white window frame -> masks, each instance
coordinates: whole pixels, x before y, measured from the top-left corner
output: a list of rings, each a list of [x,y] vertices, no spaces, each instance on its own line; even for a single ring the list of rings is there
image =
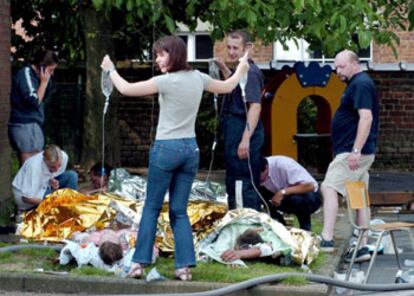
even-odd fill
[[[282,49],[281,43],[277,41],[273,43],[273,61],[279,62],[292,61],[294,62],[299,61],[307,62],[314,61],[323,63],[328,62],[334,62],[334,58],[326,58],[324,54],[321,58],[310,58],[310,55],[307,50],[310,45],[303,39],[299,39],[298,44],[299,48],[297,48],[293,40],[292,41],[288,41],[288,45],[295,47],[287,51],[283,51],[283,53],[289,55],[289,51],[295,51],[291,53],[292,58],[284,59],[286,58],[278,58],[278,49]],[[373,58],[373,44],[371,41],[370,48],[370,57],[366,57],[360,58],[360,61],[372,62]]]
[[[182,32],[177,34],[179,35],[177,36],[186,36],[187,38],[187,61],[190,62],[196,62],[209,61],[210,59],[211,58],[203,59],[197,59],[196,56],[196,37],[199,36],[210,36],[210,32],[198,32],[194,33],[188,32]],[[213,55],[214,53],[214,42],[213,44]],[[210,57],[213,58],[213,57],[214,56]]]

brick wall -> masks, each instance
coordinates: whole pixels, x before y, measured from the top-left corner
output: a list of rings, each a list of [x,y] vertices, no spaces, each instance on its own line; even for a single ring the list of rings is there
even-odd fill
[[[260,63],[269,63],[273,58],[273,48],[272,44],[265,45],[258,41],[259,42],[255,42],[252,50],[250,55],[255,62]],[[214,48],[214,56],[222,57],[225,61],[227,57],[226,48],[226,44],[224,41],[220,41],[215,43]]]
[[[412,50],[414,47],[414,32],[402,31],[395,31],[400,38],[400,44],[397,48],[398,58],[395,58],[391,48],[383,46],[373,45],[373,63],[395,63],[401,61],[405,61],[409,63],[414,63],[414,51]]]
[[[154,137],[158,116],[158,105],[156,97],[135,98],[129,97],[122,97],[120,100],[118,116],[119,116],[119,123],[121,142],[121,165],[130,167],[139,166],[147,166],[148,160],[148,154],[150,145]]]
[[[411,49],[414,48],[414,32],[404,31],[398,30],[394,32],[399,36],[400,40],[400,44],[397,48],[398,58],[395,57],[391,48],[386,46],[379,46],[374,43],[372,47],[372,57],[374,63],[397,63],[400,61],[404,61],[410,63],[414,63],[414,51]],[[273,44],[264,45],[259,41],[254,44],[254,46],[251,55],[254,60],[259,63],[267,63],[273,60]],[[224,41],[217,41],[214,46],[214,55],[217,56],[226,58],[226,45]]]
[[[414,72],[378,72],[376,73],[371,73],[378,87],[380,100],[380,120],[378,144],[378,151],[374,167],[381,169],[403,169],[414,170],[414,87],[413,83],[414,77]]]
[[[403,72],[380,72],[370,73],[378,86],[380,101],[380,125],[378,143],[378,152],[373,168],[388,170],[414,170],[414,83],[414,72]],[[158,117],[159,108],[156,96],[142,98],[120,97],[111,98],[119,101],[119,128],[121,140],[121,166],[132,167],[147,166],[149,147],[154,138]],[[201,152],[201,167],[207,168],[211,155],[210,149],[213,140],[212,125],[214,114],[212,98],[211,94],[206,94],[201,105],[197,123],[196,131]],[[130,69],[128,70],[120,70],[122,75],[130,81],[145,79],[152,76],[151,69]],[[223,146],[218,133],[219,143],[216,149],[214,168],[223,168]],[[267,81],[278,72],[273,70],[264,72]],[[210,120],[208,124],[199,122],[201,118]],[[61,117],[60,124],[64,124],[70,121]],[[66,112],[60,112],[61,116],[73,116]],[[55,123],[54,129],[65,130],[64,126],[59,128]],[[8,101],[5,100],[5,108],[8,108]],[[3,146],[8,144],[6,139]],[[78,87],[73,83],[73,88]]]
[[[374,63],[397,63],[400,61],[404,61],[410,63],[414,63],[414,51],[411,49],[414,48],[414,32],[405,31],[397,30],[396,33],[400,39],[400,44],[397,48],[398,58],[395,57],[391,48],[386,46],[379,46],[374,43],[372,47],[372,57]],[[259,63],[267,63],[273,60],[273,44],[264,45],[259,41],[254,44],[254,46],[251,55],[254,60]],[[227,57],[226,50],[226,45],[224,41],[217,41],[214,46],[214,55],[225,58]]]
[[[158,117],[158,103],[156,97],[149,96],[147,97],[117,97],[113,99],[119,100],[118,113],[120,137],[121,141],[121,165],[125,167],[130,167],[147,166],[148,162],[148,154],[150,145],[155,134],[155,130]],[[152,68],[135,69],[127,68],[129,69],[120,70],[120,74],[129,81],[135,81],[147,79],[152,76]]]
[[[11,151],[8,140],[7,133],[7,124],[9,116],[9,100],[11,77],[10,54],[10,30],[11,26],[10,21],[10,0],[0,0],[0,80],[0,173],[1,177],[0,180],[0,202],[7,199],[11,196],[10,188],[11,180]]]
[[[377,72],[371,73],[378,87],[380,100],[380,123],[378,143],[378,152],[373,168],[388,170],[414,170],[414,83],[414,72]],[[127,166],[147,166],[148,152],[152,137],[149,136],[150,124],[150,117],[152,106],[152,98],[143,99],[121,98],[119,115],[122,144],[122,165]],[[197,132],[199,145],[202,152],[201,167],[207,167],[211,156],[209,149],[212,141],[212,135],[202,127],[198,127]],[[216,149],[215,168],[223,168],[223,148],[220,141]],[[204,98],[199,114],[205,112],[212,112],[211,100]],[[155,102],[153,128],[155,129],[158,116],[158,106]],[[273,77],[276,71],[264,71],[267,78]]]

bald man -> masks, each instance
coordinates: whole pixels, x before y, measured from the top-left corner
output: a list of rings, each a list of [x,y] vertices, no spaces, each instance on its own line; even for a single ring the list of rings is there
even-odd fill
[[[322,231],[321,250],[329,251],[334,248],[334,231],[338,209],[338,193],[345,196],[344,181],[363,180],[368,186],[369,178],[368,171],[374,161],[376,148],[379,106],[376,87],[369,75],[361,70],[358,56],[350,50],[344,50],[336,55],[335,64],[337,75],[347,86],[342,96],[340,105],[333,118],[331,132],[334,158],[329,166],[324,180],[321,185],[321,191],[323,198],[324,226]],[[363,249],[357,252],[357,261],[370,260]],[[360,212],[357,218],[358,225],[366,225],[367,222],[363,218]]]

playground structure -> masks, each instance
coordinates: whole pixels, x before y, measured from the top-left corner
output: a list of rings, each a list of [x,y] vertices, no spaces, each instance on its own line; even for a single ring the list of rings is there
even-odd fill
[[[265,154],[270,155],[279,154],[289,156],[299,161],[299,146],[302,142],[305,146],[309,139],[316,139],[317,142],[324,146],[323,149],[317,149],[318,153],[324,153],[315,157],[323,162],[318,164],[318,172],[323,172],[331,159],[332,152],[330,138],[330,130],[332,118],[339,105],[341,96],[345,88],[345,83],[341,82],[337,76],[332,70],[331,65],[326,65],[322,67],[316,62],[311,62],[307,65],[302,62],[296,62],[293,67],[286,66],[272,78],[265,88],[264,93],[262,116],[266,132]],[[298,116],[298,107],[305,98],[310,98],[317,108],[316,123],[314,129],[316,133],[298,133],[298,123],[300,119]]]

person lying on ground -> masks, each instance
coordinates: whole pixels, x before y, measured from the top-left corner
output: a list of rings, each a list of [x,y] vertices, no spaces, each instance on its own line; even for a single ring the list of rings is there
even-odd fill
[[[240,259],[256,259],[262,257],[266,257],[272,255],[273,251],[271,242],[265,242],[259,233],[262,229],[253,229],[251,228],[246,230],[237,238],[236,243],[233,249],[229,249],[223,252],[221,256],[222,260],[226,262],[231,262]]]
[[[107,228],[97,231],[89,232],[75,232],[70,239],[82,245],[83,244],[93,243],[95,246],[99,247],[99,255],[106,265],[112,265],[118,260],[122,259],[124,253],[128,251],[131,247],[131,242],[135,241],[136,245],[136,238],[137,230],[129,228],[117,230]],[[158,257],[158,249],[154,244],[153,253],[153,258]]]
[[[101,162],[96,162],[90,169],[88,173],[90,182],[89,184],[79,189],[79,193],[80,192],[84,194],[91,195],[100,192],[108,192],[108,185],[110,174],[112,170],[111,166],[105,163],[103,167]]]

